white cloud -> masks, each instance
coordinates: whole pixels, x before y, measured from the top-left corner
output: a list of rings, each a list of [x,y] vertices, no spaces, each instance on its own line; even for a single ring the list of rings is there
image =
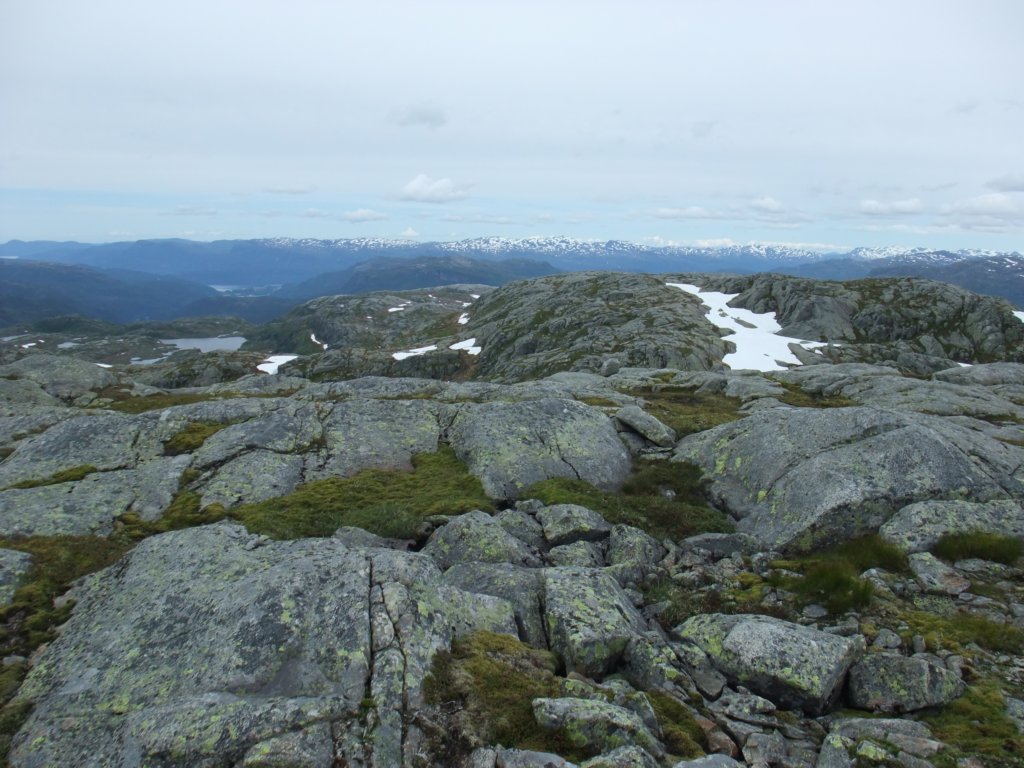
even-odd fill
[[[769,196],[763,196],[751,200],[749,204],[751,208],[766,213],[779,213],[785,210],[784,204],[780,201]]]
[[[360,223],[374,221],[386,220],[388,217],[386,214],[366,208],[361,208],[356,210],[343,213],[338,218],[351,223]]]
[[[879,216],[908,215],[922,213],[924,209],[922,201],[916,197],[910,199],[885,202],[872,199],[862,200],[859,206],[859,212],[865,215]]]
[[[447,120],[445,113],[441,108],[427,103],[422,103],[401,108],[392,111],[390,117],[393,122],[402,127],[415,127],[420,126],[430,128],[438,128],[446,124]]]
[[[315,208],[308,208],[300,214],[303,218],[320,219],[327,219],[332,217],[332,215],[326,211]]]
[[[218,212],[217,210],[209,207],[194,205],[189,206],[176,206],[173,210],[165,212],[165,215],[182,216],[215,216]]]
[[[1024,218],[1024,208],[1008,195],[1001,193],[989,193],[956,202],[943,208],[941,213],[948,215],[976,216],[1007,220],[1012,219]]]
[[[1024,173],[1010,173],[989,181],[986,185],[991,188],[1002,192],[1013,191],[1024,191]]]
[[[407,183],[401,190],[400,199],[407,201],[430,203],[446,203],[465,199],[467,195],[467,186],[457,184],[448,178],[434,179],[424,174],[420,174]]]
[[[418,237],[420,233],[411,227],[408,227],[400,233],[399,236],[405,238],[414,238]]]
[[[702,206],[688,206],[684,208],[660,208],[654,211],[654,215],[659,218],[668,219],[716,219],[728,217],[724,213],[710,210]]]
[[[474,214],[466,215],[452,214],[443,216],[442,215],[441,220],[447,222],[485,224],[490,224],[509,225],[519,223],[516,221],[506,216],[483,214]]]

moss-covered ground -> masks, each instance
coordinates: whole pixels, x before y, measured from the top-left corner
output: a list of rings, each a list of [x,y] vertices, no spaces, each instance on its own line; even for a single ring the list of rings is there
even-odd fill
[[[573,503],[588,507],[601,514],[608,522],[627,524],[644,530],[657,538],[679,539],[702,532],[730,532],[733,526],[725,515],[711,508],[704,499],[700,471],[696,466],[680,462],[639,460],[636,464],[633,473],[619,492],[602,491],[584,481],[564,478],[554,478],[537,483],[524,490],[523,498],[537,498],[546,504]]]
[[[740,419],[743,415],[740,409],[742,402],[738,399],[715,393],[699,393],[696,389],[669,385],[657,385],[622,392],[629,395],[642,398],[646,403],[645,410],[676,431],[678,438]]]
[[[80,465],[57,472],[52,475],[45,478],[27,480],[16,483],[6,488],[0,490],[17,489],[27,489],[69,482],[78,481],[91,474],[99,471],[95,466],[89,465]]]
[[[936,737],[951,746],[934,757],[935,764],[944,768],[952,768],[958,765],[960,760],[967,757],[980,757],[985,768],[1019,768],[1024,760],[1024,736],[1006,714],[1005,698],[998,681],[989,679],[972,682],[965,694],[936,712],[922,718]]]

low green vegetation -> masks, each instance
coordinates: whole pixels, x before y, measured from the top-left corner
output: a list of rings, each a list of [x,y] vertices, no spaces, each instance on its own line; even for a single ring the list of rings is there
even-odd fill
[[[781,402],[796,407],[823,408],[844,407],[857,406],[857,402],[846,397],[837,395],[829,396],[808,393],[794,384],[775,380],[786,392],[777,399]]]
[[[57,472],[46,478],[27,480],[16,483],[3,490],[14,489],[26,489],[52,485],[68,482],[78,481],[89,475],[99,471],[94,465],[80,465]]]
[[[907,573],[908,567],[906,555],[898,548],[876,535],[868,535],[802,558],[774,563],[779,567],[802,574],[799,578],[783,577],[773,579],[775,585],[796,593],[804,604],[818,603],[834,615],[861,609],[869,605],[874,592],[872,584],[858,575],[869,569],[879,568],[896,573]]]
[[[742,403],[739,399],[715,393],[699,393],[696,389],[674,386],[653,386],[627,391],[623,393],[642,398],[646,401],[645,410],[676,431],[678,437],[703,431],[739,419],[743,414],[739,411]]]
[[[706,736],[688,709],[665,691],[653,690],[645,693],[658,719],[667,752],[676,758],[683,759],[695,758],[704,755],[707,745]]]
[[[620,492],[603,491],[579,479],[553,478],[534,484],[524,491],[522,498],[536,498],[547,504],[572,503],[585,506],[599,513],[609,522],[630,525],[644,530],[657,538],[681,539],[702,532],[729,532],[733,528],[725,515],[709,507],[703,497],[700,469],[693,465],[679,462],[640,460]]]
[[[447,721],[437,736],[444,741],[440,754],[465,755],[476,746],[499,743],[506,747],[554,752],[576,763],[589,756],[570,743],[564,734],[542,731],[533,716],[532,701],[537,698],[562,696],[557,659],[551,652],[534,649],[509,636],[483,632],[477,632],[453,641],[451,652],[441,651],[435,655],[431,670],[424,682],[426,700],[445,714]]]
[[[190,422],[180,431],[164,442],[164,454],[170,456],[191,452],[202,446],[207,439],[230,424],[225,424],[206,422]]]
[[[277,539],[287,539],[330,535],[341,526],[356,526],[385,537],[414,538],[425,516],[437,514],[457,514],[477,509],[489,511],[494,508],[477,478],[471,476],[450,447],[442,446],[436,453],[413,456],[413,471],[367,469],[349,477],[332,477],[303,484],[288,495],[257,503],[242,505],[231,510],[230,516],[242,522],[252,532],[265,534]]]
[[[958,653],[965,652],[971,643],[994,652],[1019,654],[1024,653],[1024,631],[1012,625],[999,623],[980,615],[965,613],[958,613],[948,616],[940,615],[930,611],[916,610],[899,615],[908,628],[903,634],[907,640],[914,635],[921,635],[930,651],[949,650]]]
[[[123,399],[117,399],[106,407],[116,411],[131,414],[137,414],[153,410],[157,410],[179,405],[185,405],[219,399],[225,399],[238,396],[225,393],[217,395],[206,393],[163,393],[139,397],[130,397]]]
[[[1006,713],[1005,698],[996,680],[980,680],[972,683],[961,697],[948,704],[935,714],[927,715],[923,719],[937,738],[950,746],[935,756],[934,762],[943,768],[954,768],[962,758],[972,756],[980,757],[986,768],[1009,768],[1020,765],[1020,759],[1024,752],[1024,736]]]
[[[954,561],[975,558],[1011,565],[1019,559],[1024,551],[1024,544],[1017,538],[978,531],[969,533],[945,534],[932,548],[932,553],[945,560]]]

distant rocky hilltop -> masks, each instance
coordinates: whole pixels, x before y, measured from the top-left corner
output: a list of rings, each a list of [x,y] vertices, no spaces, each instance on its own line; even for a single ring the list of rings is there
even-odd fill
[[[803,768],[1016,766],[1024,748],[1024,323],[1007,302],[931,281],[905,278],[837,283],[785,276],[583,272],[513,282],[499,288],[473,285],[314,299],[261,328],[246,328],[247,348],[141,365],[97,364],[103,328],[51,333],[43,344],[13,338],[0,345],[0,584],[3,669],[0,743],[11,766],[354,766]],[[255,368],[270,353],[296,355],[271,376]],[[782,334],[785,351],[761,354],[766,337]],[[756,369],[732,370],[723,362],[742,352]]]

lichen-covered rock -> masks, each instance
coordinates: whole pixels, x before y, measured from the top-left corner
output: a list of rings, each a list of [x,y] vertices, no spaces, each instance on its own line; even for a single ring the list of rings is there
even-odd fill
[[[822,745],[816,768],[851,768],[856,765],[858,756],[868,759],[861,748],[866,744],[877,747],[878,743],[889,745],[901,755],[907,755],[911,759],[902,761],[904,765],[918,766],[922,763],[913,763],[913,759],[924,760],[936,754],[944,745],[933,738],[931,732],[924,723],[905,719],[875,718],[848,718],[835,720]]]
[[[605,563],[605,558],[600,546],[594,542],[582,541],[578,541],[553,547],[548,551],[546,558],[549,563],[556,566],[603,567]]]
[[[34,354],[0,367],[0,378],[12,377],[36,382],[49,394],[62,400],[71,401],[90,391],[102,389],[117,384],[117,377],[109,371],[93,363],[71,357],[42,354]]]
[[[658,763],[649,753],[637,746],[624,746],[585,761],[581,764],[580,768],[658,768]]]
[[[960,696],[964,690],[964,683],[955,673],[927,658],[912,657],[883,653],[874,653],[864,657],[850,668],[847,688],[850,704],[858,708],[890,713],[901,713],[945,704]]]
[[[326,723],[317,723],[301,730],[272,737],[256,744],[248,750],[241,762],[240,768],[297,768],[304,766],[311,768],[334,766],[334,748],[330,725]]]
[[[441,576],[444,582],[469,592],[494,596],[505,599],[512,605],[521,638],[533,647],[546,649],[547,641],[544,627],[543,608],[543,581],[539,570],[506,563],[467,562],[453,565]]]
[[[568,761],[556,754],[527,750],[505,749],[498,749],[494,756],[493,768],[576,768],[575,764]],[[471,768],[477,768],[476,764]],[[485,766],[485,768],[491,768],[491,766]]]
[[[743,764],[724,754],[713,754],[691,760],[680,761],[674,764],[674,768],[742,768]]]
[[[91,473],[77,481],[0,492],[0,536],[107,535],[112,529],[115,518],[129,512],[135,513],[145,520],[156,520],[171,502],[190,459],[186,456],[157,459],[143,463],[132,469]]]
[[[615,418],[620,422],[656,445],[667,448],[673,446],[676,440],[675,430],[665,424],[636,405],[627,405],[615,412]]]
[[[547,546],[542,527],[532,515],[521,509],[508,509],[500,512],[495,517],[499,524],[509,533],[535,549],[541,549]]]
[[[664,547],[656,539],[640,529],[627,525],[617,524],[612,527],[609,535],[607,557],[609,565],[636,564],[643,566],[652,567],[658,564],[666,554]]]
[[[583,506],[572,504],[557,504],[540,509],[535,516],[543,528],[544,535],[549,545],[556,546],[582,541],[598,541],[608,537],[611,527],[599,514]]]
[[[603,752],[630,745],[638,746],[657,758],[664,756],[664,747],[645,725],[637,714],[613,704],[595,700],[575,698],[540,698],[533,701],[534,717],[542,728],[561,731],[569,742],[577,747]]]
[[[31,555],[21,551],[6,549],[0,549],[0,606],[9,604],[18,587],[22,584],[31,566]]]
[[[691,617],[673,630],[678,636],[699,646],[709,657],[713,665],[735,685],[742,685],[784,707],[800,708],[812,715],[827,712],[839,696],[848,669],[864,651],[863,640],[842,637],[767,616],[708,614]]]
[[[1024,449],[988,437],[939,417],[881,409],[855,408],[762,410],[740,420],[683,439],[674,458],[699,464],[709,482],[709,490],[715,503],[738,518],[737,530],[755,536],[764,548],[803,550],[832,544],[875,531],[898,510],[915,501],[945,497],[978,501],[1018,498],[1024,493]]]
[[[58,406],[62,403],[56,398],[46,392],[38,383],[25,379],[12,379],[0,378],[0,403],[22,405],[45,406]]]
[[[613,489],[621,485],[631,469],[630,457],[608,418],[602,411],[571,400],[545,398],[538,400],[514,403],[501,402],[473,404],[459,408],[448,430],[448,438],[457,455],[480,480],[487,494],[494,499],[515,499],[527,487],[539,481],[555,477],[581,478],[600,488]]]
[[[458,563],[509,563],[517,565],[540,566],[541,562],[534,552],[524,543],[510,534],[489,514],[476,511],[458,516],[432,534],[422,552],[434,559],[441,569],[445,570]]]
[[[952,500],[920,501],[903,507],[880,528],[879,532],[882,537],[910,553],[923,552],[930,549],[945,535],[981,531],[1024,539],[1024,505],[1018,500],[999,500],[982,503]]]
[[[316,728],[329,722],[335,741],[332,763],[360,760],[372,752],[374,765],[406,765],[423,745],[423,735],[406,715],[423,707],[422,682],[435,652],[448,646],[455,635],[480,629],[516,633],[509,603],[441,584],[438,568],[426,556],[390,550],[353,549],[332,538],[271,543],[234,525],[219,524],[157,536],[143,541],[118,564],[87,579],[75,592],[77,603],[71,619],[35,665],[19,692],[19,700],[33,704],[33,712],[15,739],[9,761],[18,768],[58,765],[103,766],[218,766],[258,757],[262,749],[279,754],[317,748]],[[302,739],[277,741],[277,736],[307,730],[313,745]]]
[[[217,468],[208,479],[204,479],[199,486],[203,505],[218,503],[228,508],[243,503],[254,503],[285,495],[293,491],[303,480],[304,461],[302,456],[265,450],[252,450],[235,457]]]
[[[593,678],[601,678],[615,667],[631,638],[646,628],[641,617],[616,581],[598,569],[560,568],[546,568],[542,573],[544,584],[545,619],[551,650],[562,655],[569,671],[576,671]]]
[[[971,585],[971,581],[953,568],[946,565],[928,552],[913,553],[908,559],[908,564],[917,581],[926,591],[943,594],[956,595],[968,591]]]
[[[209,437],[195,453],[195,467],[200,468],[223,464],[245,452],[256,450],[280,454],[293,454],[308,450],[321,439],[322,433],[319,415],[312,404],[278,399],[279,407],[237,424],[230,425]]]

